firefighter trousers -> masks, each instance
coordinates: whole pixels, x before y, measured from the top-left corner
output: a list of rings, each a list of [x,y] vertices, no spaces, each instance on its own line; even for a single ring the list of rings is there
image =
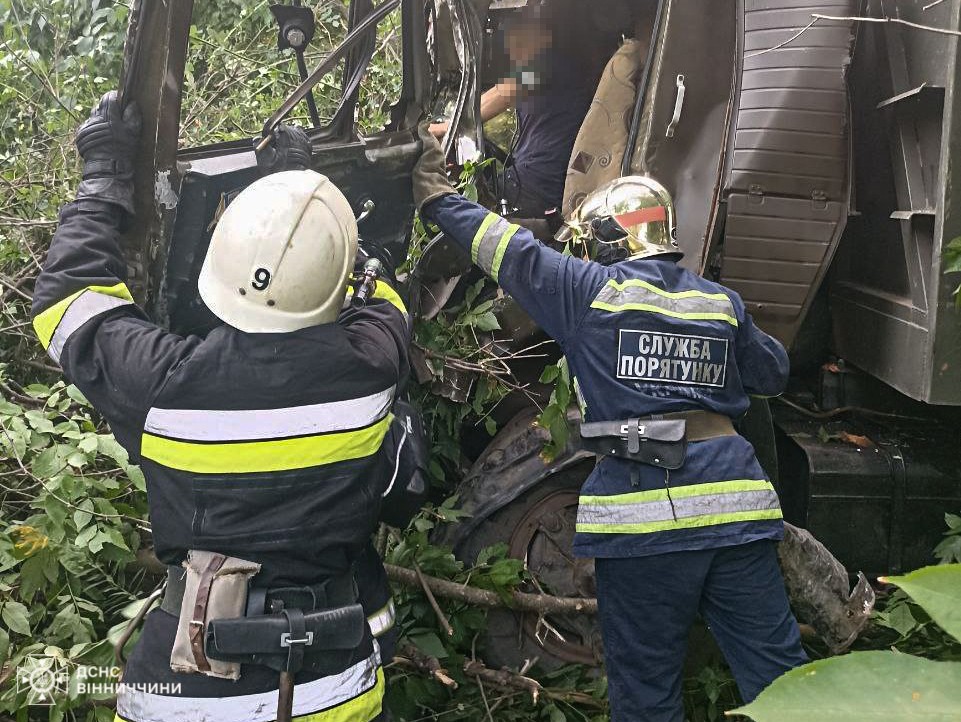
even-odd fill
[[[801,645],[798,625],[790,610],[776,554],[776,541],[766,540],[713,549],[675,552],[632,558],[596,558],[596,569],[599,609],[605,653],[612,722],[683,722],[682,678],[689,631],[698,614],[704,619],[732,670],[744,702],[752,701],[769,683],[784,672],[808,661]]]

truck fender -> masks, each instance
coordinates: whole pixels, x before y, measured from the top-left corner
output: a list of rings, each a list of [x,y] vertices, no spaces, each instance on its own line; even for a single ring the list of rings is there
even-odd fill
[[[442,525],[435,530],[432,538],[435,543],[451,547],[455,552],[465,539],[473,533],[483,521],[547,478],[559,472],[595,456],[581,448],[578,430],[580,418],[576,410],[568,411],[568,421],[572,428],[564,450],[548,462],[541,455],[545,445],[550,439],[548,431],[536,424],[537,408],[526,408],[514,416],[494,438],[474,463],[467,475],[457,488],[458,508],[471,514],[458,523]]]

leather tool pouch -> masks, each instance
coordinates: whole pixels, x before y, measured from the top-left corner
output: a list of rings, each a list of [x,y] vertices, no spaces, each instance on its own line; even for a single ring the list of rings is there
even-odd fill
[[[205,629],[213,620],[243,616],[246,607],[249,581],[261,569],[259,564],[207,551],[189,550],[187,559],[183,564],[186,575],[184,594],[178,621],[178,626],[170,659],[170,667],[175,672],[204,674],[209,676],[237,680],[240,676],[240,663],[207,658],[204,647]]]
[[[276,614],[213,620],[207,625],[205,647],[208,658],[236,664],[259,664],[278,671],[305,669],[323,674],[333,674],[344,670],[361,655],[366,656],[373,651],[362,605],[353,604],[332,609],[313,611],[291,608]],[[368,636],[366,646],[362,644]]]
[[[613,421],[582,423],[580,429],[583,448],[598,454],[631,460],[667,469],[677,469],[683,465],[686,451],[686,422],[682,420],[630,419],[626,421]]]

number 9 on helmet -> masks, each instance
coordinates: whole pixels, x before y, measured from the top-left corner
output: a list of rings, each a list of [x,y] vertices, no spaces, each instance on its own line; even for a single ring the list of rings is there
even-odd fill
[[[350,204],[338,188],[326,177],[312,170],[274,173],[256,181],[241,192],[224,211],[214,231],[199,277],[198,287],[202,300],[219,319],[240,330],[251,333],[283,333],[334,321],[344,304],[347,280],[357,253],[357,225]]]

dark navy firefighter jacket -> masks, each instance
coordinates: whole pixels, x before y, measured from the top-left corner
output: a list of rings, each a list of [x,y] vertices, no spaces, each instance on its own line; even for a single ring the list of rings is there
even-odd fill
[[[782,345],[756,327],[737,293],[682,268],[671,260],[652,258],[622,262],[607,266],[566,256],[541,244],[527,231],[459,195],[448,195],[425,206],[424,215],[471,253],[473,261],[502,286],[562,348],[574,378],[585,422],[619,420],[657,414],[702,409],[735,418],[749,407],[749,395],[773,396],[783,392],[788,376],[788,358]],[[604,457],[581,488],[574,549],[579,556],[626,557],[736,545],[762,539],[780,539],[784,528],[776,492],[758,463],[751,444],[740,436],[725,436],[689,444],[684,466],[672,471],[627,460]]]
[[[254,582],[267,587],[315,584],[353,571],[370,628],[348,668],[337,674],[314,672],[298,674],[295,716],[329,709],[337,718],[370,720],[379,715],[385,682],[371,636],[381,634],[394,622],[383,565],[369,545],[393,466],[391,409],[396,389],[408,373],[409,318],[401,298],[381,280],[364,308],[345,307],[336,321],[286,333],[248,334],[223,324],[204,337],[180,337],[157,326],[135,305],[125,282],[126,270],[119,244],[119,208],[89,199],[66,205],[34,293],[33,325],[45,349],[110,424],[115,436],[145,473],[156,555],[166,564],[178,565],[192,548],[237,556],[263,565]],[[130,685],[118,699],[118,719],[137,721],[190,719],[216,705],[218,719],[252,719],[276,697],[276,673],[258,665],[247,665],[240,681],[171,672],[168,661],[177,619],[160,609],[147,617],[144,635],[125,669],[125,682],[175,682],[180,693],[154,695]]]

